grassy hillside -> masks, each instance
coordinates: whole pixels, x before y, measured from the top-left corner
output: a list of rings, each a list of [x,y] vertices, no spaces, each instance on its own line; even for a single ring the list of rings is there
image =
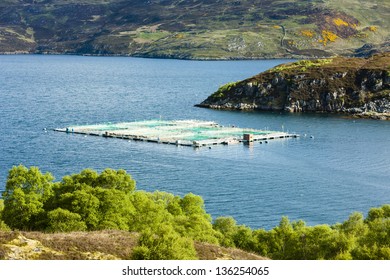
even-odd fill
[[[366,54],[377,48],[388,49],[390,24],[388,19],[390,14],[390,2],[383,0],[374,0],[370,2],[355,0],[338,1],[334,0],[295,1],[249,0],[226,1],[218,0],[153,0],[149,1],[139,0],[128,1],[120,0],[8,0],[0,2],[0,52],[59,53],[96,54],[113,54],[137,56],[214,59],[309,56],[327,56],[333,54]],[[362,50],[357,50],[367,43],[371,43]]]

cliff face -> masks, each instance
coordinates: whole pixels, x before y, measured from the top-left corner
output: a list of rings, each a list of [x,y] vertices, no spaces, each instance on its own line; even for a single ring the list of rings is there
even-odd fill
[[[223,86],[201,103],[195,106],[217,109],[244,110],[282,110],[290,112],[338,112],[356,114],[378,114],[382,118],[386,118],[390,113],[390,52],[373,56],[367,59],[357,58],[336,58],[306,61],[299,61],[294,63],[281,65],[270,70],[245,80],[235,83],[231,83]]]

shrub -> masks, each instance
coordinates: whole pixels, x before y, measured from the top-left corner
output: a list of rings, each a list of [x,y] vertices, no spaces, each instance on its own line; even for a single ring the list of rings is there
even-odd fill
[[[132,255],[132,259],[141,260],[192,260],[197,259],[195,248],[192,240],[188,238],[182,237],[169,226],[163,225],[155,232],[148,230],[144,230],[141,234],[138,246],[134,248]]]
[[[233,217],[219,217],[214,221],[213,228],[222,234],[219,237],[219,242],[222,246],[227,247],[235,247],[235,246],[233,238],[237,231],[237,227],[236,222]]]
[[[21,165],[18,166],[14,166],[10,171],[7,179],[5,191],[3,192],[4,204],[4,209],[2,215],[4,222],[12,228],[17,229],[24,229],[35,230],[44,228],[43,222],[45,219],[44,203],[53,195],[52,186],[54,178],[50,173],[42,174],[38,168],[36,167],[27,168]]]
[[[314,34],[315,35],[314,31],[310,30],[303,30],[302,29],[301,34],[306,37],[313,38]]]
[[[219,88],[216,92],[211,95],[211,97],[216,98],[223,98],[227,92],[228,92],[234,87],[237,85],[237,82],[232,82],[225,84],[220,87]]]
[[[326,46],[328,42],[335,42],[335,41],[338,37],[337,35],[330,31],[326,30],[322,30],[322,39],[318,41],[322,43],[323,43],[324,46]]]
[[[48,226],[47,230],[51,232],[64,232],[79,231],[83,231],[87,229],[85,222],[83,222],[81,217],[78,213],[73,213],[65,209],[58,208],[55,210],[53,210],[48,213]]]
[[[338,26],[349,26],[349,24],[340,18],[335,18],[337,19],[333,19],[334,24]]]
[[[2,212],[4,208],[4,202],[1,198],[0,200],[0,231],[9,231],[10,229],[5,223],[2,219]]]

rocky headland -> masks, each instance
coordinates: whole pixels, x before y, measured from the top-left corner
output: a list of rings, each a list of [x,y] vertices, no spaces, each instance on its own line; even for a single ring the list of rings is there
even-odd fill
[[[303,60],[296,62],[277,66],[267,71],[242,81],[227,84],[223,86],[201,103],[194,106],[216,109],[233,110],[275,110],[290,112],[321,112],[342,113],[358,117],[390,120],[390,52],[373,55],[368,58],[352,58],[338,57],[314,60]]]

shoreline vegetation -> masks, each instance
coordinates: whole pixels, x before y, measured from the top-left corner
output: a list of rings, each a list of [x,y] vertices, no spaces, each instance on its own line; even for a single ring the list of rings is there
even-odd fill
[[[43,173],[36,167],[27,168],[21,165],[14,167],[10,170],[0,204],[0,259],[188,259],[320,259],[357,259],[390,260],[390,204],[370,209],[366,217],[357,212],[351,214],[348,219],[339,224],[307,226],[303,220],[291,221],[286,217],[282,217],[279,225],[270,230],[252,229],[244,225],[238,225],[232,217],[218,217],[213,220],[207,212],[202,198],[191,193],[181,197],[165,192],[148,192],[137,190],[135,181],[123,170],[106,169],[100,173],[90,169],[85,169],[79,173],[66,176],[60,181],[54,181],[54,177],[49,173]]]
[[[0,56],[15,55],[40,55],[44,56],[46,55],[61,56],[61,55],[65,56],[69,55],[70,56],[75,56],[98,57],[128,57],[133,58],[156,59],[173,59],[178,60],[201,61],[245,61],[268,60],[277,60],[284,59],[288,60],[291,59],[310,59],[313,57],[307,56],[293,56],[295,55],[279,57],[278,56],[272,57],[267,56],[259,57],[223,57],[219,58],[211,57],[175,57],[153,56],[147,56],[127,54],[102,54],[74,53],[48,52],[48,53],[20,51],[12,52],[0,52]],[[318,58],[326,58],[324,57],[315,57]]]

